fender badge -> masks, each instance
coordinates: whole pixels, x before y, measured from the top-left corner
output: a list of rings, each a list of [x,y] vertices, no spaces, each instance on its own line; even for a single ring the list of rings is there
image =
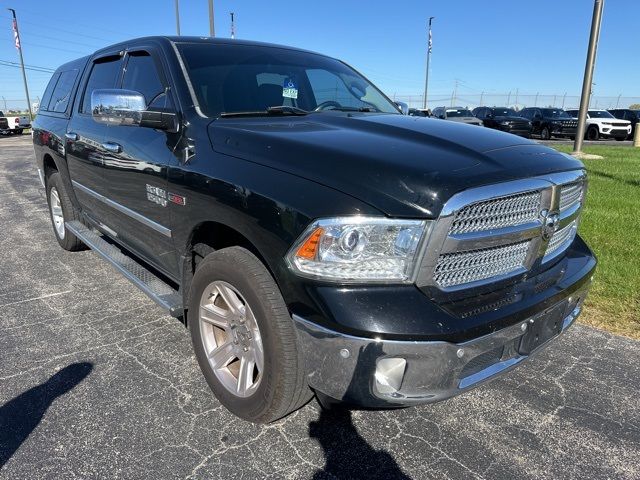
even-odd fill
[[[186,204],[186,197],[176,194],[168,192],[167,197],[168,201],[181,206],[185,206]]]

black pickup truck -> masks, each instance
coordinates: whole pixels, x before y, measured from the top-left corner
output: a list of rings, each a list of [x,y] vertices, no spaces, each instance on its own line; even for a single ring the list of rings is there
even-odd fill
[[[470,389],[520,364],[573,323],[581,310],[597,262],[577,232],[587,182],[582,163],[571,157],[512,134],[451,122],[405,116],[381,91],[345,63],[319,54],[275,45],[209,38],[153,37],[126,41],[59,67],[43,96],[33,135],[37,167],[48,199],[54,232],[61,247],[70,251],[90,247],[190,329],[195,353],[207,382],[220,401],[240,418],[266,423],[282,417],[307,402],[315,392],[325,407],[339,402],[381,409],[439,401]]]

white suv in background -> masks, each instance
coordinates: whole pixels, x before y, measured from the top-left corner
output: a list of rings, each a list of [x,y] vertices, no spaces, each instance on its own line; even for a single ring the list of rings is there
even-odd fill
[[[588,140],[597,140],[601,138],[614,138],[619,141],[625,140],[631,134],[631,122],[627,120],[622,120],[615,118],[612,114],[605,110],[588,110],[586,125],[586,131],[585,138]],[[567,113],[573,117],[578,117],[579,110],[567,110]]]

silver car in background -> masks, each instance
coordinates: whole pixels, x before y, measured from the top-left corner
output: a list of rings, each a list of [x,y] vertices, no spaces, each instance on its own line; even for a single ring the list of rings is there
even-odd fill
[[[483,125],[482,121],[474,116],[470,110],[464,107],[438,107],[432,110],[432,116],[439,119],[448,120],[475,125]]]

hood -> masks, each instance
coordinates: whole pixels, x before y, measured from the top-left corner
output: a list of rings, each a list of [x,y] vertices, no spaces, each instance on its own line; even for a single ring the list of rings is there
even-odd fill
[[[499,122],[504,122],[508,121],[513,122],[511,121],[530,122],[527,118],[515,116],[495,116],[494,119],[495,120]]]
[[[445,203],[453,194],[471,187],[559,171],[582,168],[582,162],[526,139],[494,130],[461,123],[390,114],[345,114],[325,112],[298,117],[216,119],[209,126],[210,141],[215,151],[293,174],[341,191],[370,204],[389,216],[428,218],[436,218]]]
[[[471,116],[472,117],[459,117],[447,118],[447,120],[464,123],[477,124],[481,124],[482,122],[481,120],[475,117]]]

